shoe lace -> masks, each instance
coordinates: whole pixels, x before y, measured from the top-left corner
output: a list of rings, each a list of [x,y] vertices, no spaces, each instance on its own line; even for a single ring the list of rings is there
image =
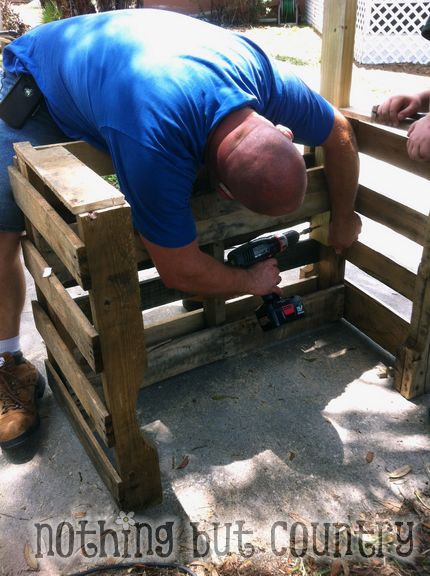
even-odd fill
[[[10,410],[12,410],[24,408],[19,396],[19,390],[15,387],[16,382],[12,375],[8,374],[10,377],[10,379],[6,379],[2,373],[0,376],[0,400],[1,410],[0,414],[2,415],[6,414]]]

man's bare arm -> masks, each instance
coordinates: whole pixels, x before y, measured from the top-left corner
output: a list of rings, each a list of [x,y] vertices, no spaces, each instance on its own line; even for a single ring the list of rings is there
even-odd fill
[[[166,248],[153,243],[141,236],[143,241],[164,284],[168,287],[177,289],[192,294],[229,298],[247,294],[261,295],[273,292],[280,293],[280,289],[277,285],[281,280],[276,259],[273,258],[257,264],[248,269],[233,268],[222,263],[201,251],[196,241],[179,248]]]
[[[361,220],[354,210],[356,195],[358,187],[359,161],[357,147],[352,129],[348,121],[340,112],[336,110],[334,124],[329,136],[323,145],[325,170],[329,191],[331,207],[331,219],[329,239],[332,246],[339,252],[348,247],[356,240],[361,230]]]

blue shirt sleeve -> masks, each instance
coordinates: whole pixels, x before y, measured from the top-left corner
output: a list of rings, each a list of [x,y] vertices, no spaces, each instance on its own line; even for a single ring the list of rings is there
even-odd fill
[[[294,134],[294,142],[310,146],[317,146],[323,144],[331,132],[334,122],[334,108],[328,101],[309,87],[299,78],[286,70],[281,70],[281,82],[282,86],[274,103],[271,120],[276,124],[282,124],[290,128]]]

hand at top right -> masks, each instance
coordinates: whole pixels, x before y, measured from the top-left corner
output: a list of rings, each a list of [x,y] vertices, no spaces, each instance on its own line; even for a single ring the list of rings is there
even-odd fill
[[[419,94],[414,94],[410,95],[397,95],[389,98],[379,106],[377,110],[377,121],[388,125],[397,127],[401,121],[405,120],[408,117],[412,116],[421,110],[423,105],[422,100]]]

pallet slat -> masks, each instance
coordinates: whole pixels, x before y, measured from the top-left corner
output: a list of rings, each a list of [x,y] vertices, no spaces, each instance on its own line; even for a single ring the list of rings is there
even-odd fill
[[[35,282],[47,300],[60,321],[71,337],[84,357],[95,372],[100,372],[102,368],[99,335],[87,318],[63,287],[54,273],[45,274],[43,272],[49,267],[30,240],[24,239],[22,243],[23,254],[25,263]]]
[[[392,164],[400,168],[422,177],[430,179],[430,166],[428,162],[418,162],[410,159],[408,155],[406,146],[407,140],[407,134],[398,130],[378,124],[372,124],[367,122],[351,120],[355,132],[359,150],[363,153]]]
[[[180,314],[173,318],[158,323],[145,328],[145,340],[147,348],[156,347],[167,341],[171,341],[175,338],[191,333],[204,328],[205,324],[204,314],[202,310],[197,310],[192,312]],[[254,311],[261,303],[261,298],[258,296],[249,296],[244,298],[231,301],[226,303],[226,321],[230,322]],[[303,295],[309,294],[317,290],[318,277],[314,276],[285,286],[281,289],[284,297],[292,296],[296,294]]]
[[[383,348],[394,355],[398,352],[407,335],[409,323],[398,315],[392,310],[384,305],[349,282],[345,280],[345,301],[344,318]]]
[[[89,457],[92,461],[102,479],[105,483],[115,499],[121,502],[124,497],[124,490],[123,483],[116,470],[94,436],[92,431],[86,422],[69,393],[66,387],[50,362],[47,359],[45,362],[49,384],[58,403],[65,411]]]
[[[112,446],[114,441],[113,437],[111,417],[106,407],[81,369],[65,344],[60,337],[53,324],[43,309],[37,301],[33,301],[32,304],[35,323],[38,330],[44,340],[49,351],[52,355],[94,425],[95,428],[107,446]]]
[[[416,274],[405,268],[394,261],[360,242],[356,242],[347,250],[346,259],[359,268],[404,296],[410,300],[413,300],[415,287]]]
[[[274,342],[340,319],[342,315],[344,286],[337,286],[304,297],[304,303],[307,314],[303,319],[290,323],[265,333],[260,327],[254,314],[224,325],[208,328],[161,345],[148,352],[148,367],[142,385],[146,386],[156,382],[221,359],[229,358],[237,354],[257,349]]]
[[[29,220],[45,239],[60,258],[80,286],[84,289],[89,289],[90,281],[85,246],[81,240],[59,216],[56,212],[15,167],[9,167],[9,176],[14,195],[15,201]]]
[[[28,141],[13,145],[19,160],[25,162],[44,183],[56,195],[72,214],[78,214],[108,207],[125,204],[125,199],[122,193],[112,186],[82,162],[73,154],[61,146],[36,149]]]
[[[418,244],[423,245],[425,241],[425,233],[427,222],[427,216],[360,184],[357,197],[356,206],[357,212],[375,221],[388,227]]]

